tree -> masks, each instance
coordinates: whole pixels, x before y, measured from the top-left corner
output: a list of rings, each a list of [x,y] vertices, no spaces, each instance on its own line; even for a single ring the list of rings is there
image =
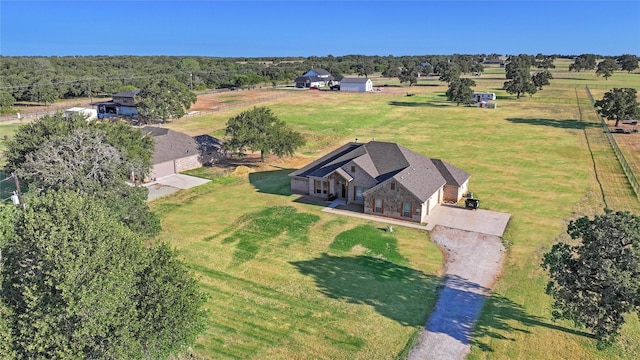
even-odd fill
[[[606,58],[597,65],[596,75],[602,75],[607,81],[608,77],[609,77],[613,75],[614,71],[618,69],[619,68],[617,63],[614,59],[608,58]]]
[[[133,171],[137,177],[141,178],[149,173],[151,165],[151,158],[154,147],[154,142],[152,138],[143,135],[142,131],[122,122],[112,122],[98,123],[85,121],[81,116],[65,118],[64,114],[60,112],[53,115],[47,115],[40,119],[21,126],[7,144],[7,148],[4,154],[7,163],[5,167],[8,172],[12,172],[25,163],[27,154],[34,152],[44,143],[52,138],[71,134],[77,129],[96,128],[104,132],[105,141],[119,150],[124,162],[123,167],[117,172],[128,178]]]
[[[86,121],[77,117],[73,117],[68,120],[65,120],[63,113],[56,113],[58,114],[45,116],[37,120],[20,126],[11,139],[7,142],[7,146],[4,155],[6,162],[5,169],[9,172],[13,172],[26,161],[26,155],[36,150],[45,142],[51,138],[58,136],[67,135],[77,128],[85,128],[89,126]]]
[[[530,68],[534,61],[531,57],[524,55],[520,55],[516,57],[511,57],[505,68],[506,74],[506,78],[511,80],[504,82],[504,88],[508,93],[517,95],[518,99],[521,94],[528,93],[532,95],[536,93],[537,89],[530,75]]]
[[[630,72],[635,70],[638,69],[638,57],[634,55],[628,54],[624,54],[617,59],[620,64],[622,70],[624,70]]]
[[[184,116],[185,112],[197,99],[187,86],[179,82],[172,77],[164,75],[147,82],[141,89],[138,95],[140,99],[137,106],[139,114],[144,118],[150,120],[159,120],[163,122]]]
[[[0,271],[0,311],[3,315],[0,337],[0,348],[21,358],[164,358],[193,343],[196,335],[203,330],[204,313],[201,309],[204,299],[198,288],[196,282],[176,256],[166,245],[162,244],[146,248],[141,240],[118,220],[100,201],[71,192],[49,192],[37,198],[31,198],[27,210],[15,214],[13,230],[2,245],[3,256]]]
[[[551,278],[546,289],[546,293],[553,296],[553,317],[572,320],[577,324],[591,329],[601,344],[609,343],[613,339],[624,322],[624,314],[634,311],[640,313],[640,217],[627,212],[607,212],[606,214],[595,216],[593,220],[585,217],[573,221],[568,225],[567,234],[578,243],[572,244],[561,242],[553,246],[551,250],[543,256],[542,267],[548,270]]]
[[[131,186],[125,183],[132,170],[139,174],[145,174],[149,172],[151,154],[153,150],[153,139],[143,136],[141,131],[123,123],[101,123],[87,122],[79,117],[65,120],[61,113],[32,122],[20,127],[9,144],[5,156],[9,159],[7,168],[18,173],[29,186],[30,192],[37,193],[55,190],[66,189],[98,198],[133,231],[143,238],[151,238],[160,232],[159,218],[150,210],[146,202],[148,195],[148,189],[140,186]]]
[[[374,62],[370,61],[363,61],[365,62],[361,62],[356,65],[356,71],[358,76],[362,76],[366,77],[374,72],[375,68]]]
[[[11,111],[15,102],[15,100],[10,92],[4,91],[0,91],[0,113],[3,113]]]
[[[545,69],[546,70],[539,71],[535,73],[532,77],[532,80],[537,89],[542,90],[543,86],[547,85],[551,85],[550,84],[549,80],[553,78],[551,73],[550,71]]]
[[[439,75],[440,75],[439,80],[445,82],[450,83],[454,80],[459,78],[461,73],[461,68],[457,63],[441,62],[435,65],[434,71]]]
[[[119,150],[104,141],[104,134],[98,131],[92,131],[88,129],[78,129],[70,134],[52,138],[44,143],[36,150],[26,155],[25,161],[15,172],[34,189],[61,189],[78,190],[81,194],[94,194],[97,188],[112,187],[118,182],[122,181],[122,176],[117,176],[123,165]]]
[[[607,119],[615,121],[615,126],[618,126],[619,122],[639,115],[640,114],[640,110],[636,95],[636,89],[632,88],[615,88],[610,91],[606,92],[601,100],[597,100],[594,104],[598,113]]]
[[[36,102],[41,102],[47,105],[54,102],[59,97],[50,79],[43,79],[41,83],[33,84],[29,87],[27,92],[29,100]]]
[[[400,83],[403,83],[408,82],[410,86],[411,86],[417,83],[420,70],[417,66],[409,67],[404,66],[400,72],[399,76],[398,76]]]
[[[596,68],[596,55],[592,54],[583,54],[575,58],[574,63],[569,66],[569,71],[574,71],[579,72],[583,70],[592,70]]]
[[[536,55],[536,66],[539,68],[544,69],[555,68],[555,65],[553,64],[554,58],[553,56],[546,56],[541,54],[537,54],[539,55]]]
[[[304,145],[305,141],[302,135],[288,128],[285,122],[277,118],[269,108],[265,107],[254,107],[253,109],[245,111],[234,117],[228,120],[225,133],[229,138],[225,145],[228,150],[237,151],[241,153],[246,149],[253,151],[260,151],[261,155],[261,161],[264,161],[265,154],[273,153],[280,157],[284,156],[285,154],[292,155],[297,148]]]
[[[461,78],[453,80],[449,83],[449,87],[446,93],[447,99],[456,103],[457,107],[461,103],[468,102],[472,99],[473,95],[473,91],[471,87],[476,85],[472,79],[466,78]]]

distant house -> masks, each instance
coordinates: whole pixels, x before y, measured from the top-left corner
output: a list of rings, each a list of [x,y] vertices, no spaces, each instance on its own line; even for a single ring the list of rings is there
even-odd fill
[[[350,78],[344,77],[340,82],[340,91],[355,92],[364,92],[373,91],[373,84],[370,78]]]
[[[300,76],[295,79],[295,86],[298,88],[304,88],[319,87],[330,86],[335,79],[329,72],[323,69],[312,69]]]
[[[222,143],[217,139],[208,135],[201,135],[193,137],[186,134],[175,131],[165,128],[146,126],[142,128],[142,133],[153,137],[155,143],[155,147],[152,159],[152,169],[149,178],[154,179],[197,168],[218,161],[224,154],[222,147]]]
[[[121,116],[133,116],[138,115],[136,103],[137,101],[136,96],[139,94],[140,90],[132,90],[115,94],[114,94],[111,101],[96,103],[97,109],[97,115],[99,119]]]
[[[346,204],[362,204],[364,213],[378,215],[422,223],[437,205],[445,201],[458,202],[468,191],[469,174],[462,170],[440,159],[430,159],[395,143],[372,141],[368,143],[351,142],[335,150],[304,167],[289,174],[292,193],[304,194],[326,200],[335,198],[344,200]]]

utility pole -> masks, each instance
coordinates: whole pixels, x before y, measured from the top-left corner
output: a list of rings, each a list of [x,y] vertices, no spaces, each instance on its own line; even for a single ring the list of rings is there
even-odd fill
[[[91,78],[88,79],[89,85],[89,89],[90,101],[90,105],[92,105],[93,101],[92,102],[92,97],[91,82]]]
[[[24,202],[22,198],[18,176],[14,173],[12,173],[12,177],[13,177],[19,201],[23,211],[27,210]]]

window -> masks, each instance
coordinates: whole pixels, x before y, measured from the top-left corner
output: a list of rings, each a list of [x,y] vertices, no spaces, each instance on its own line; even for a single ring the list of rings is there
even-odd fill
[[[411,204],[408,202],[404,203],[403,204],[403,216],[406,217],[411,217]]]
[[[318,194],[327,194],[328,182],[319,180],[315,180],[314,183],[315,193]]]
[[[363,187],[356,186],[355,189],[354,200],[357,201],[362,201],[363,199]]]
[[[382,210],[383,203],[382,199],[378,198],[376,198],[375,201],[374,212],[378,213],[382,213],[383,208]]]
[[[354,173],[356,172],[356,167],[355,166],[351,166],[351,172]]]
[[[391,182],[390,186],[391,190],[395,190],[396,189],[396,185],[395,182]]]

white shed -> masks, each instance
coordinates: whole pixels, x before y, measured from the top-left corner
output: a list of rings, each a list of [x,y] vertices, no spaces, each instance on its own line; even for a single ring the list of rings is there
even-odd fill
[[[367,78],[348,78],[344,77],[340,82],[340,91],[363,92],[373,91],[373,85],[371,79]]]
[[[83,116],[84,116],[87,121],[97,119],[97,110],[95,109],[86,108],[78,107],[71,107],[73,108],[66,109],[65,112],[65,118],[66,118],[74,114],[79,114]]]

